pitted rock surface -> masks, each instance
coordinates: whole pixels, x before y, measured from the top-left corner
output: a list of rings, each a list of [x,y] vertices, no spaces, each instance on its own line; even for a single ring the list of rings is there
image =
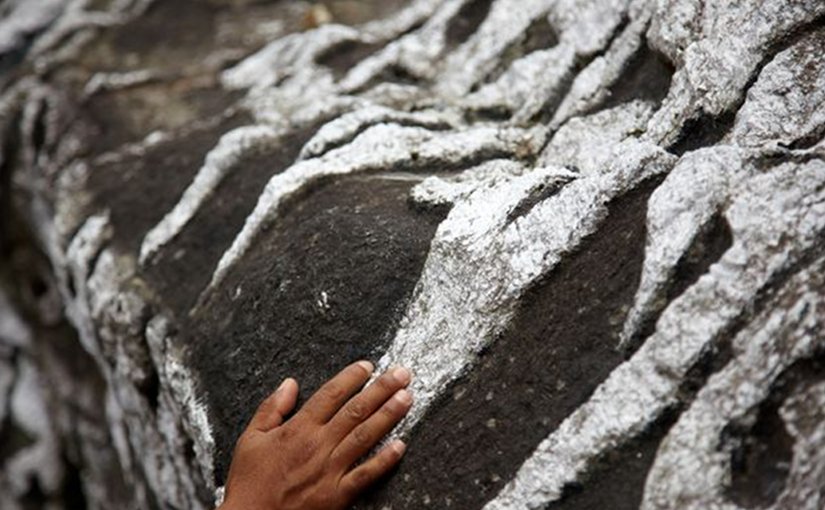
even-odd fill
[[[823,508],[825,324],[825,3],[815,0],[729,3],[694,0],[367,0],[314,2],[274,0],[8,0],[0,4],[0,508],[213,508],[222,491],[234,441],[260,400],[288,375],[300,378],[303,398],[346,363],[366,357],[383,369],[399,363],[413,370],[416,405],[392,434],[407,439],[410,451],[395,473],[356,503],[357,509]]]

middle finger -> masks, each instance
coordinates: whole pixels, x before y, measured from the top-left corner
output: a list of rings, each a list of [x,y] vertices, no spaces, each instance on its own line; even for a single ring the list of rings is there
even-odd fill
[[[327,427],[336,442],[348,434],[357,426],[368,419],[372,415],[399,390],[406,387],[410,383],[411,377],[410,371],[402,367],[398,367],[383,374],[343,406],[330,421]]]

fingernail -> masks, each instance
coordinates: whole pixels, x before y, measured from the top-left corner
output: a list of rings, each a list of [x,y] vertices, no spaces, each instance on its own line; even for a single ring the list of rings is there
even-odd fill
[[[403,367],[398,367],[393,370],[392,375],[398,382],[405,385],[409,383],[411,379],[411,374],[409,370]]]
[[[390,445],[393,450],[398,454],[401,455],[405,452],[406,448],[406,444],[403,441],[399,440],[394,440]]]
[[[358,365],[363,368],[369,373],[371,374],[373,372],[374,368],[373,364],[368,361],[362,360],[357,362],[357,366]]]
[[[288,379],[284,379],[277,389],[275,393],[279,393],[283,391],[286,386],[289,379],[287,378]]]
[[[406,390],[399,390],[395,395],[395,399],[400,403],[406,406],[412,403],[412,396],[410,392]]]

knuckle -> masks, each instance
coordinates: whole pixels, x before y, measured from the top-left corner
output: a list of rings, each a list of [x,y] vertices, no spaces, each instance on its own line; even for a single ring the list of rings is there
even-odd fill
[[[275,433],[277,434],[278,439],[286,443],[291,442],[296,435],[296,431],[293,427],[289,425],[285,425],[277,429]]]
[[[355,445],[361,447],[368,447],[372,446],[373,440],[372,435],[369,430],[365,427],[359,427],[352,431],[352,440]]]
[[[363,421],[367,416],[367,410],[365,406],[360,402],[356,401],[351,401],[345,408],[345,413],[348,418],[354,421]]]
[[[350,467],[351,463],[348,459],[346,453],[347,452],[340,448],[334,448],[330,454],[328,459],[329,465],[332,469],[340,471],[346,471]]]
[[[319,451],[319,444],[317,440],[310,437],[299,443],[294,451],[294,460],[297,464],[302,465],[309,464]]]
[[[354,471],[352,474],[352,483],[355,488],[355,490],[359,490],[364,487],[368,485],[371,481],[372,477],[370,472],[365,468]]]
[[[310,438],[305,441],[303,445],[303,449],[307,457],[313,457],[318,452],[319,448],[319,444],[317,440]]]
[[[381,407],[379,411],[381,415],[385,418],[390,420],[394,420],[398,418],[400,414],[400,410],[397,405],[392,405],[389,403]]]
[[[323,508],[327,509],[339,507],[340,504],[335,497],[334,492],[328,488],[325,488],[324,492],[316,498],[313,505],[302,506],[298,508]]]
[[[376,384],[378,385],[380,389],[387,393],[392,392],[396,389],[395,379],[388,375],[389,374],[384,374],[376,380]]]
[[[356,497],[359,491],[359,489],[354,479],[354,474],[343,479],[339,482],[338,489],[346,498],[350,499]]]
[[[333,401],[342,399],[344,397],[345,393],[344,389],[340,385],[336,384],[328,384],[321,390],[321,394],[324,399]]]
[[[276,399],[271,395],[263,400],[259,405],[257,409],[258,414],[270,412],[268,411],[275,407]]]

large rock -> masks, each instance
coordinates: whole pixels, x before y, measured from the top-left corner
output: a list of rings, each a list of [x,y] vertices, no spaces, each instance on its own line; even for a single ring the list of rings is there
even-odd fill
[[[730,2],[687,0],[453,0],[288,2],[243,0],[23,1],[7,1],[0,29],[2,258],[0,299],[0,505],[4,508],[210,508],[225,478],[234,442],[259,401],[287,375],[299,378],[304,398],[348,361],[369,357],[382,369],[400,363],[413,369],[416,405],[394,433],[408,438],[409,453],[396,473],[356,504],[358,508],[562,509],[823,508],[825,432],[825,5],[821,0]]]

